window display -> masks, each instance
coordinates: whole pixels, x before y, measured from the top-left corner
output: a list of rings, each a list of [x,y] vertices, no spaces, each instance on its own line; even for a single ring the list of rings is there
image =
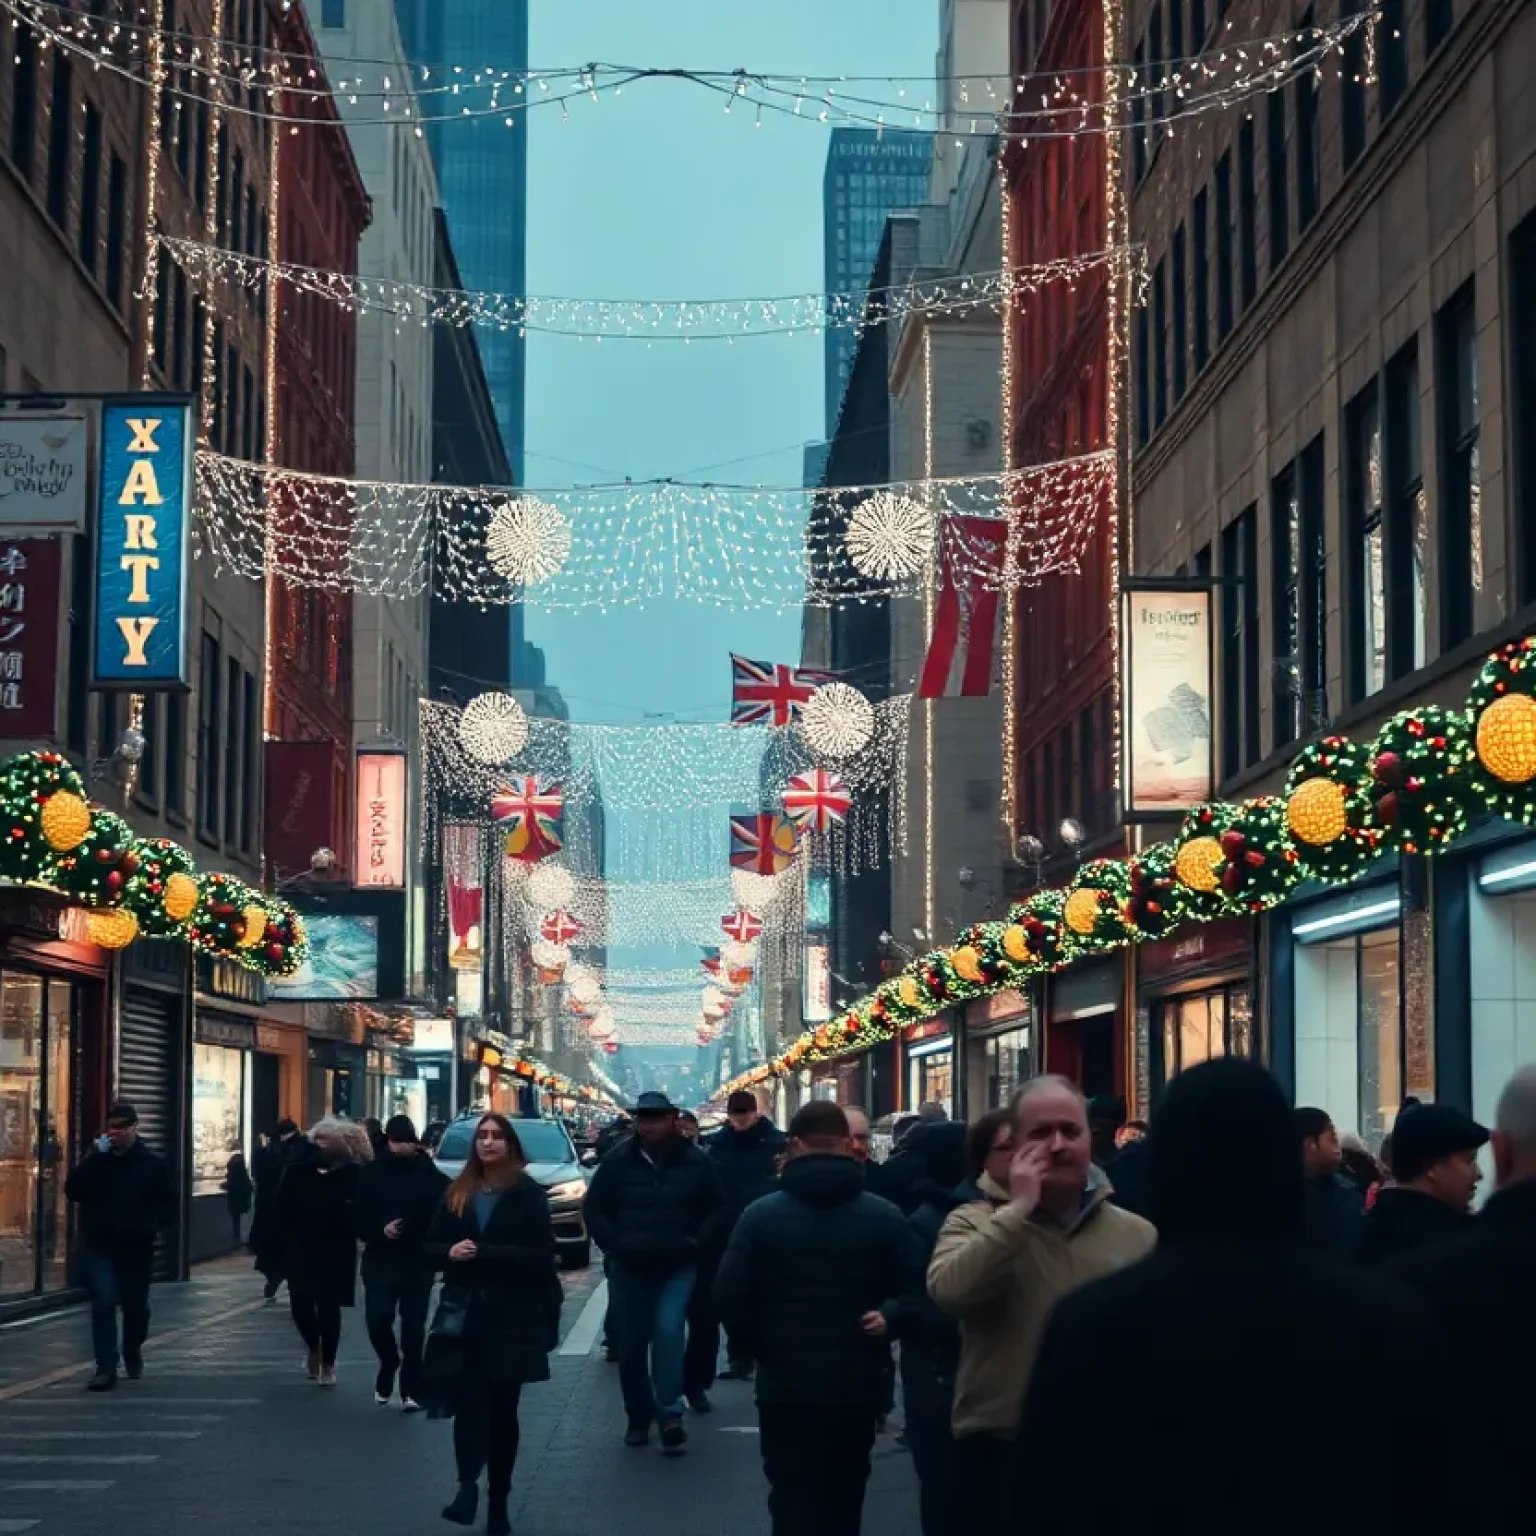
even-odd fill
[[[247,1121],[245,1051],[199,1042],[193,1048],[192,1123],[193,1127],[192,1170],[192,1194],[196,1196],[220,1194],[229,1157],[238,1150],[246,1154],[248,1164],[251,1157],[245,1143]]]

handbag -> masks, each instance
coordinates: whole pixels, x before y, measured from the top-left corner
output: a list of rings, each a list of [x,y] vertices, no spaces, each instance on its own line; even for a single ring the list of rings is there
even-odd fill
[[[449,1289],[445,1287],[441,1293],[429,1329],[429,1338],[448,1341],[461,1341],[465,1333],[469,1307],[469,1294],[460,1288]]]

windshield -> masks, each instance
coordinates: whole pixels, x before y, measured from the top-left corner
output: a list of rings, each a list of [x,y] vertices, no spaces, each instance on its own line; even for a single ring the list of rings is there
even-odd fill
[[[526,1158],[530,1162],[558,1163],[575,1161],[575,1154],[566,1131],[558,1122],[539,1120],[517,1120],[512,1122]],[[439,1158],[448,1161],[467,1161],[470,1155],[473,1135],[479,1119],[466,1119],[454,1123],[445,1132],[436,1153]]]

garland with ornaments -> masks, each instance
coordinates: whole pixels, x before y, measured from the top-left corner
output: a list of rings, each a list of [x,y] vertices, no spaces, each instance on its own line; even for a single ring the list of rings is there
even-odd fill
[[[1343,885],[1357,879],[1381,855],[1437,854],[1463,836],[1483,813],[1536,826],[1536,634],[1494,651],[1482,668],[1461,711],[1429,704],[1397,714],[1368,745],[1330,734],[1304,747],[1292,766],[1283,794],[1230,803],[1208,802],[1189,811],[1174,838],[1125,858],[1085,862],[1065,889],[1040,891],[1013,906],[1005,921],[980,923],[960,934],[954,945],[917,956],[899,973],[831,1021],[802,1034],[784,1053],[721,1088],[721,1095],[828,1059],[869,1048],[936,1014],[1068,966],[1086,955],[1164,937],[1183,924],[1260,913],[1279,905],[1304,880]]]
[[[89,803],[80,774],[61,753],[44,751],[19,754],[0,763],[0,881],[49,888],[71,899],[62,927],[63,937],[120,950],[139,937],[183,938],[201,951],[226,957],[273,980],[292,976],[303,966],[307,947],[302,920],[290,905],[221,872],[199,875],[188,852],[170,840],[139,838],[121,816]]]

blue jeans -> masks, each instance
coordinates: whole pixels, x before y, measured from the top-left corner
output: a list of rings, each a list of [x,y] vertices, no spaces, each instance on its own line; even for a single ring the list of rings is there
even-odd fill
[[[632,1424],[648,1424],[653,1417],[662,1420],[681,1417],[685,1408],[684,1371],[686,1316],[697,1275],[691,1266],[664,1276],[628,1273],[615,1263],[609,1284],[618,1332],[621,1383],[627,1415]]]
[[[149,1296],[151,1253],[110,1254],[87,1250],[85,1257],[86,1278],[91,1300],[93,1350],[98,1373],[115,1374],[118,1361],[117,1310],[123,1313],[122,1355],[127,1364],[136,1365],[148,1334],[150,1317]]]

